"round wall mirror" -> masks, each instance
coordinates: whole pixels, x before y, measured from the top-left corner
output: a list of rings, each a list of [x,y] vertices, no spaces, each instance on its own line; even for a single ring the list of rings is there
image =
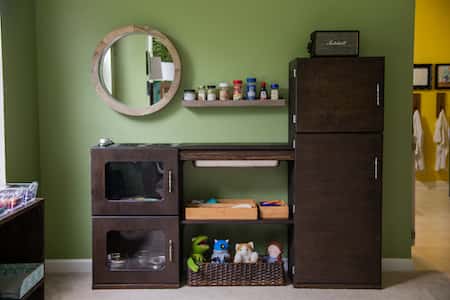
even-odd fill
[[[175,95],[180,85],[181,73],[181,63],[179,55],[172,42],[163,33],[146,26],[131,25],[116,30],[108,34],[99,44],[94,54],[92,70],[92,78],[97,92],[110,108],[125,115],[136,116],[141,116],[157,112],[166,106]]]

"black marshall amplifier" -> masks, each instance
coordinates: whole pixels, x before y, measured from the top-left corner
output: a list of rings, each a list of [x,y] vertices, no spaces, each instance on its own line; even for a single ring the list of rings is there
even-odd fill
[[[311,57],[336,56],[359,56],[359,31],[314,31],[311,35],[311,40],[308,46],[308,50],[311,56]]]

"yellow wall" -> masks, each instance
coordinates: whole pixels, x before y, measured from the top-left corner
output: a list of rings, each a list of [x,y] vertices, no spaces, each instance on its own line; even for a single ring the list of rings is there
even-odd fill
[[[450,63],[450,0],[416,0],[415,29],[414,60],[414,64],[427,64]],[[435,145],[432,141],[436,118],[436,96],[437,92],[446,92],[447,96],[447,116],[450,117],[450,90],[435,90],[433,81],[433,89],[428,91],[418,91],[422,96],[421,105],[422,125],[424,128],[424,140],[425,170],[416,173],[417,180],[425,181],[448,180],[448,171],[442,171],[438,172],[434,171],[435,153]],[[433,70],[433,79],[434,81],[434,68]]]

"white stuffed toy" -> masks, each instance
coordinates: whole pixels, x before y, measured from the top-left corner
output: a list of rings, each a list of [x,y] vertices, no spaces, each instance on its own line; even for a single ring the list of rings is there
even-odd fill
[[[258,253],[254,251],[254,244],[253,242],[249,242],[247,243],[237,243],[235,247],[236,252],[235,255],[234,259],[234,263],[256,263],[258,260]]]

